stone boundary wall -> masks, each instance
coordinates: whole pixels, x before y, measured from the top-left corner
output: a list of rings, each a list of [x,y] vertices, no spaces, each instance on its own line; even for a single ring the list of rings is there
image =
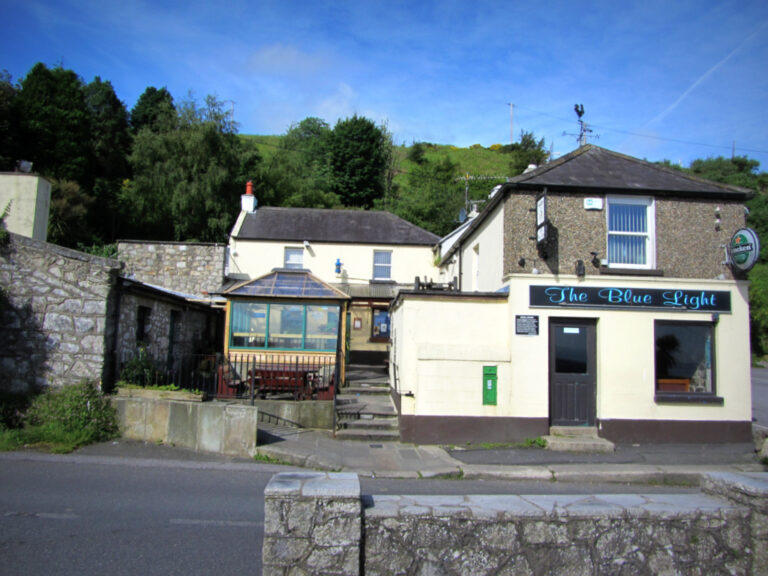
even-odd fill
[[[84,378],[109,381],[111,349],[115,326],[113,315],[116,302],[116,285],[121,263],[115,260],[101,258],[11,233],[9,245],[0,248],[0,379],[0,391],[25,394],[48,386],[59,386],[77,383]]]
[[[139,398],[113,397],[110,402],[117,408],[119,425],[123,438],[151,442],[161,442],[203,452],[213,452],[236,457],[251,458],[256,454],[258,427],[258,408],[250,406],[210,402],[205,403]]]
[[[701,494],[677,494],[418,496],[361,496],[356,475],[325,473],[296,473],[275,475],[265,490],[265,532],[262,558],[264,575],[439,575],[638,574],[765,574],[768,558],[768,474],[712,474],[705,478]]]
[[[117,243],[118,259],[125,264],[124,276],[146,283],[187,294],[199,295],[205,292],[211,293],[219,289],[223,283],[226,252],[226,246],[222,244],[141,241],[123,240]]]

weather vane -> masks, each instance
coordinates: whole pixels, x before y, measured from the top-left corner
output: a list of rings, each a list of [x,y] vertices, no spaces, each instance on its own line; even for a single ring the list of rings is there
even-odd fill
[[[568,133],[564,131],[562,135],[568,135],[576,137],[580,147],[587,144],[590,137],[594,139],[599,138],[599,135],[592,135],[593,131],[582,118],[585,112],[583,104],[574,104],[574,110],[577,115],[580,127],[580,131],[578,135],[576,134]]]

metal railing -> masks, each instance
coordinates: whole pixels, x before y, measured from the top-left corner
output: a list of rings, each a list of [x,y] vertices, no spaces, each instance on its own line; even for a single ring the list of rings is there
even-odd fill
[[[315,355],[266,353],[248,354],[230,354],[227,358],[223,354],[179,355],[167,358],[166,362],[161,363],[140,354],[123,356],[118,363],[118,380],[142,386],[175,386],[181,389],[202,391],[207,398],[254,400],[258,397],[278,397],[299,400],[319,399],[334,400],[337,387],[337,355]]]

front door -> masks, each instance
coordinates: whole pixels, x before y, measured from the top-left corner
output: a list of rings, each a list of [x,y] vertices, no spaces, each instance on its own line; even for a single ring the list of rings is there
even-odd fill
[[[596,353],[595,340],[596,324],[595,320],[573,319],[550,319],[549,334],[550,413],[550,426],[591,426],[595,425],[596,401]]]

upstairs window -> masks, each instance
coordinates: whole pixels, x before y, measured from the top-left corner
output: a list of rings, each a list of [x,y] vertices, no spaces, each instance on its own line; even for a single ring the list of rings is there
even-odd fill
[[[607,251],[609,266],[623,268],[653,268],[655,255],[655,221],[654,204],[651,198],[615,197],[607,197]]]
[[[284,268],[289,269],[303,269],[303,258],[304,248],[294,248],[286,247],[284,251]]]
[[[391,265],[392,251],[382,251],[374,250],[373,267],[373,280],[391,280]]]

